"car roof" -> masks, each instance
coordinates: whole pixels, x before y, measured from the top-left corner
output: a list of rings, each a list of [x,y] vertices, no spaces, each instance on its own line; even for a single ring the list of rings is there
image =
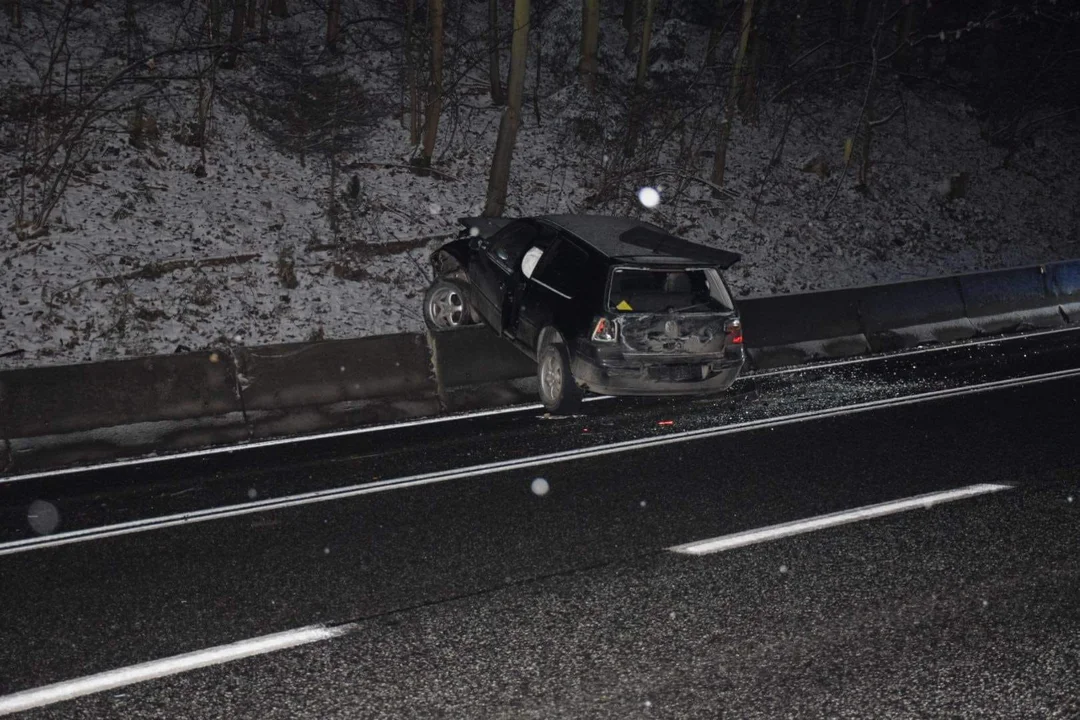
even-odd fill
[[[695,243],[670,234],[658,226],[648,222],[627,217],[595,215],[551,215],[535,218],[540,221],[559,228],[573,235],[610,259],[645,264],[664,263],[706,264],[727,269],[742,257],[736,253]]]

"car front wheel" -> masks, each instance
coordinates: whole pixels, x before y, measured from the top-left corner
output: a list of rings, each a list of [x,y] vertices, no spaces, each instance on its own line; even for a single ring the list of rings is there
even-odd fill
[[[581,404],[583,394],[571,374],[568,349],[564,343],[548,340],[544,344],[538,355],[538,370],[539,392],[542,403],[549,412],[562,415],[571,414],[578,410]]]
[[[427,326],[432,331],[439,332],[453,329],[470,323],[471,315],[466,293],[464,287],[460,283],[445,279],[439,279],[434,282],[425,293],[423,308],[424,319]]]

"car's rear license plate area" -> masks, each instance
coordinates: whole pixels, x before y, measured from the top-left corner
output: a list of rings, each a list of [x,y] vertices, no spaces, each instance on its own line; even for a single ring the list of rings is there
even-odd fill
[[[702,380],[706,377],[708,365],[694,364],[680,364],[678,365],[659,365],[647,367],[647,375],[650,379],[667,382],[685,382]]]

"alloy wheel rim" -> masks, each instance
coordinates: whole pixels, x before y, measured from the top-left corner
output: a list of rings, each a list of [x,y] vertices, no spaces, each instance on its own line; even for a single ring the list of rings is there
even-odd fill
[[[560,396],[562,388],[562,370],[557,357],[553,354],[549,354],[545,358],[543,367],[541,371],[541,383],[544,387],[545,393],[550,400],[555,400]]]
[[[437,326],[447,328],[456,327],[461,324],[464,311],[464,302],[460,294],[456,289],[441,287],[436,290],[430,298],[428,307],[430,316]]]

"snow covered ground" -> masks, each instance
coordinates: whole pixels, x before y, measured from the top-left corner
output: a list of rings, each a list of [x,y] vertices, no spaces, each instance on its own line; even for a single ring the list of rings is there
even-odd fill
[[[456,218],[481,212],[500,109],[491,107],[481,69],[462,71],[448,98],[435,153],[436,175],[421,178],[408,167],[416,152],[393,109],[399,100],[400,64],[396,52],[369,51],[359,68],[329,59],[321,66],[352,76],[371,108],[365,129],[336,155],[335,220],[330,214],[330,162],[327,155],[290,150],[253,124],[240,99],[242,89],[266,83],[247,57],[236,71],[220,70],[204,167],[202,151],[176,139],[192,115],[192,84],[170,80],[173,92],[147,106],[159,129],[136,148],[126,127],[100,123],[90,132],[91,150],[52,214],[46,235],[19,240],[14,233],[23,145],[12,132],[0,132],[0,302],[0,367],[70,363],[204,348],[218,342],[260,344],[421,330],[420,300],[429,278],[425,255],[457,231]],[[1063,121],[1043,123],[1006,163],[1006,151],[981,139],[979,124],[961,98],[936,89],[886,88],[884,107],[902,97],[904,111],[875,132],[872,181],[867,191],[855,188],[854,170],[843,173],[844,139],[851,136],[860,110],[861,88],[850,84],[829,95],[768,103],[756,125],[735,124],[723,199],[696,178],[708,178],[717,121],[714,106],[699,112],[666,138],[648,134],[633,162],[615,156],[626,128],[615,82],[588,99],[573,78],[577,3],[566,3],[535,32],[543,48],[539,103],[533,104],[535,59],[531,52],[526,111],[513,160],[508,215],[580,212],[635,213],[696,241],[730,248],[745,256],[728,274],[738,297],[857,285],[1080,257],[1080,132]],[[0,81],[5,90],[35,80],[34,62],[47,47],[29,42],[33,21],[22,31],[1,28]],[[685,55],[660,57],[653,69],[654,93],[673,75],[695,73],[708,31],[671,19],[657,31],[688,38]],[[622,56],[625,35],[616,18],[604,18],[602,71],[624,85],[633,78],[633,59]],[[173,5],[164,2],[140,18],[144,51],[157,47],[181,22]],[[447,25],[459,55],[449,65],[462,68],[470,51],[480,57],[483,6],[476,5],[477,22]],[[297,36],[321,37],[321,16],[301,13],[281,25]],[[88,39],[122,21],[104,2],[86,18]],[[964,172],[969,176],[965,198],[948,199],[940,189],[947,175]],[[645,184],[661,188],[661,204],[651,211],[638,204],[635,191]],[[664,124],[661,110],[654,111],[654,129]],[[31,52],[14,52],[16,40]]]

